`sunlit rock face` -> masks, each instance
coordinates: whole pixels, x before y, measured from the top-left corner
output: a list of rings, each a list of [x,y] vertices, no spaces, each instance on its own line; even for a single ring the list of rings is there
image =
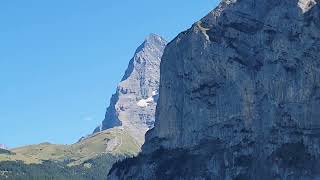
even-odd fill
[[[123,78],[117,88],[116,92],[112,97],[103,122],[100,127],[96,128],[95,132],[97,132],[119,126],[123,127],[127,131],[141,144],[144,142],[144,136],[146,131],[154,126],[155,116],[155,110],[158,98],[158,93],[160,77],[160,65],[161,59],[166,43],[166,42],[162,37],[152,34],[147,37],[143,43],[136,51],[134,56],[131,60]]]
[[[110,174],[109,179],[152,179],[156,177],[162,179],[320,179],[320,6],[318,1],[306,0],[224,0],[217,8],[186,31],[178,35],[166,48],[161,63],[160,95],[157,108],[155,128],[147,133],[143,151],[139,157],[115,164]]]

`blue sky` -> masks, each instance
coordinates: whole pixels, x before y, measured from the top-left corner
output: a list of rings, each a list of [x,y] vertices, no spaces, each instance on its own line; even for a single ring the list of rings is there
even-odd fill
[[[168,40],[172,39],[180,32],[190,27],[192,23],[204,16],[218,4],[217,0],[199,0],[195,1],[175,0],[164,0],[160,1],[150,0],[66,0],[45,1],[41,0],[0,0],[0,144],[5,144],[11,148],[24,145],[45,142],[67,144],[75,142],[82,136],[92,132],[95,127],[103,120],[105,110],[109,103],[109,100],[124,72],[128,63],[136,48],[150,32],[161,35]]]

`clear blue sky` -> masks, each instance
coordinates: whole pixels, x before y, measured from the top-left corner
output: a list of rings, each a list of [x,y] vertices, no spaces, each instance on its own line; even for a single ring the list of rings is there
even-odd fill
[[[204,16],[218,4],[217,0],[199,0],[195,1],[175,0],[164,0],[160,1],[150,0],[58,0],[51,1],[36,0],[0,0],[0,144],[5,144],[11,148],[24,145],[45,142],[67,144],[75,142],[82,136],[92,132],[95,127],[103,120],[104,114],[110,98],[123,74],[130,59],[137,47],[149,33],[156,33],[170,40],[180,32],[190,27],[192,23]]]

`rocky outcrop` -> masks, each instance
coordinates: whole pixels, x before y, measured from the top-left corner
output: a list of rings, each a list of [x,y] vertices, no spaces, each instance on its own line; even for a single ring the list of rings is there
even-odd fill
[[[152,34],[147,37],[143,43],[136,51],[134,56],[131,60],[123,78],[117,88],[116,92],[112,97],[110,101],[110,105],[107,109],[104,121],[103,121],[101,126],[95,129],[94,133],[115,127],[122,126],[127,131],[141,144],[144,142],[144,136],[146,131],[154,125],[155,117],[155,109],[157,104],[160,74],[160,62],[166,43],[166,42],[162,37]]]
[[[315,0],[224,0],[217,8],[186,31],[177,36],[166,48],[161,64],[160,95],[157,108],[155,128],[147,133],[143,151],[138,157],[115,164],[109,175],[109,179],[320,179],[320,3]]]

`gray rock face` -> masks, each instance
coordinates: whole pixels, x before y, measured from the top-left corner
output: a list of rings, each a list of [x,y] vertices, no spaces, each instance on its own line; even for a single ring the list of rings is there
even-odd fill
[[[96,128],[95,132],[97,132],[115,127],[121,126],[127,130],[136,140],[142,144],[144,141],[144,137],[145,133],[148,129],[153,127],[155,119],[155,109],[157,104],[160,74],[160,63],[163,52],[167,42],[161,37],[152,33],[145,40],[141,46],[136,51],[134,56],[131,60],[123,78],[117,88],[116,92],[112,97],[103,122],[102,123],[101,127]]]
[[[319,1],[311,0],[224,0],[217,8],[201,20],[193,25],[191,29],[178,35],[166,48],[161,64],[160,95],[157,108],[155,128],[147,133],[143,151],[139,157],[115,164],[110,173],[110,179],[165,179],[320,179],[320,6]]]

